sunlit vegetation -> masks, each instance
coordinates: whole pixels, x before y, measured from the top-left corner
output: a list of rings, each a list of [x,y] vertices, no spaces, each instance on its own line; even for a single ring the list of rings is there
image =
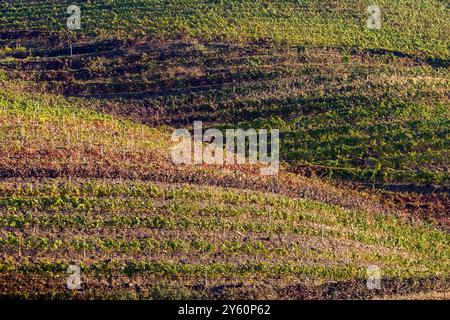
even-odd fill
[[[3,275],[13,274],[22,279],[29,277],[62,277],[71,261],[78,261],[86,277],[101,280],[112,276],[119,278],[152,277],[153,281],[190,279],[186,281],[215,282],[229,278],[246,286],[258,284],[263,287],[257,294],[263,298],[266,294],[263,282],[275,279],[280,283],[287,283],[293,277],[299,282],[309,279],[333,281],[363,279],[368,265],[376,264],[383,268],[384,275],[389,278],[418,280],[430,276],[445,277],[448,266],[449,245],[450,237],[447,233],[421,223],[414,225],[399,221],[391,216],[347,210],[316,202],[260,193],[218,188],[201,188],[177,187],[143,182],[94,180],[69,183],[49,180],[38,183],[5,181],[0,186],[2,197],[0,201],[0,225],[3,230],[0,236],[1,258],[0,269]],[[96,295],[107,294],[106,288],[99,285]],[[64,294],[64,289],[55,288],[54,294]],[[32,263],[27,257],[39,251]],[[145,291],[141,297],[152,297],[151,293]]]
[[[411,297],[436,294],[439,298],[449,292],[450,242],[449,232],[450,142],[448,7],[444,1],[380,0],[383,29],[370,31],[366,26],[368,1],[133,0],[107,1],[72,1],[82,9],[82,30],[67,31],[67,2],[48,1],[3,1],[0,7],[0,298],[205,299],[329,299]],[[281,168],[278,176],[259,176],[259,165],[176,166],[170,156],[172,129],[191,126],[195,120],[202,120],[205,128],[278,128],[281,134]],[[70,291],[66,287],[68,265],[81,266],[83,290]],[[382,272],[382,290],[369,291],[366,286],[367,266],[378,265]]]
[[[236,40],[261,39],[272,39],[279,42],[286,41],[295,44],[360,47],[365,48],[380,48],[448,57],[449,52],[446,33],[449,29],[448,9],[444,1],[415,1],[385,0],[376,2],[382,8],[384,28],[379,32],[366,29],[367,7],[373,3],[365,0],[353,1],[287,1],[262,1],[244,0],[240,1],[172,0],[128,0],[108,1],[73,1],[69,4],[79,4],[83,13],[82,27],[83,33],[90,32],[103,35],[150,34],[157,38],[164,38],[185,35],[192,37],[200,37],[206,40],[225,38]],[[42,29],[65,30],[68,16],[66,12],[68,4],[64,2],[51,0],[41,1],[15,1],[2,2],[0,25],[1,29]]]

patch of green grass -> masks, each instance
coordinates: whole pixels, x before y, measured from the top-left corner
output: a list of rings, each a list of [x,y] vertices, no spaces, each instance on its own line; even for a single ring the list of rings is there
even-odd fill
[[[366,21],[369,15],[365,9],[374,3],[365,0],[332,2],[326,1],[265,1],[243,0],[238,1],[176,0],[165,1],[157,0],[122,0],[120,1],[105,1],[79,2],[82,12],[82,32],[87,33],[91,32],[108,36],[115,34],[150,34],[157,38],[184,35],[206,39],[222,37],[239,40],[258,39],[271,39],[275,41],[285,41],[301,45],[343,46],[367,48],[380,48],[445,57],[449,56],[446,32],[449,28],[448,9],[443,1],[426,1],[382,0],[377,2],[382,11],[383,26],[381,30],[369,30],[366,26]],[[0,28],[37,29],[51,29],[64,30],[67,18],[66,5],[52,1],[31,2],[27,1],[5,2],[2,9],[4,14],[0,19]]]
[[[346,104],[337,104],[320,112],[315,112],[284,121],[280,118],[258,119],[251,121],[238,123],[237,127],[248,128],[281,128],[281,159],[291,163],[294,167],[298,165],[309,165],[318,167],[326,175],[355,181],[379,183],[405,182],[421,184],[433,183],[448,185],[450,181],[450,175],[446,169],[450,160],[450,110],[447,103],[439,103],[434,105],[405,103],[388,101],[379,103],[350,105]],[[225,128],[237,126],[233,124],[222,126]]]
[[[195,233],[216,232],[225,236],[231,232],[266,235],[277,237],[302,235],[307,237],[313,246],[321,237],[324,241],[352,242],[350,262],[356,267],[364,262],[381,264],[391,273],[400,268],[409,272],[420,270],[441,275],[446,274],[449,258],[449,234],[424,223],[408,223],[392,216],[348,210],[316,202],[254,192],[239,192],[217,188],[200,188],[195,190],[179,187],[170,187],[148,183],[121,183],[105,184],[92,181],[80,184],[40,184],[32,186],[25,184],[14,186],[6,184],[0,186],[3,193],[8,196],[0,200],[0,226],[15,231],[1,238],[0,243],[6,252],[36,248],[43,253],[49,250],[65,250],[77,252],[87,250],[93,254],[103,252],[137,254],[151,250],[154,254],[170,252],[174,255],[198,253],[205,256],[214,252],[223,256],[266,257],[300,257],[331,262],[342,256],[341,248],[326,247],[324,251],[308,249],[307,243],[300,247],[271,247],[271,253],[263,242],[244,243],[228,238],[213,241],[197,238],[188,242],[166,238],[163,232]],[[157,240],[151,238],[119,240],[113,237],[88,241],[76,239],[68,241],[57,238],[16,234],[25,228],[36,228],[44,230],[89,230],[94,233],[99,230],[121,230],[146,229],[161,233]],[[372,247],[373,252],[362,250],[366,246]],[[235,205],[236,210],[228,210]]]

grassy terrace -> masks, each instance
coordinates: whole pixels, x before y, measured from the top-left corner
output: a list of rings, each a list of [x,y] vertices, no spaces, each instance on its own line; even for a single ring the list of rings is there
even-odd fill
[[[176,169],[167,158],[168,133],[99,113],[79,99],[65,99],[55,95],[28,93],[17,94],[23,84],[8,82],[1,97],[1,168],[3,175],[14,177],[0,182],[0,277],[4,283],[1,294],[26,298],[47,297],[75,297],[65,289],[65,270],[70,263],[78,263],[82,268],[86,288],[77,297],[143,298],[180,297],[200,298],[225,297],[295,298],[299,292],[292,285],[307,286],[314,292],[302,298],[326,298],[330,294],[369,297],[374,294],[364,289],[365,268],[372,263],[381,266],[387,283],[382,295],[447,290],[450,234],[424,222],[412,222],[381,213],[384,208],[368,195],[338,189],[320,182],[293,176],[283,171],[276,182],[267,179],[259,181],[249,168],[229,168],[214,174],[208,167]],[[346,290],[321,287],[334,282],[351,282]],[[173,174],[179,184],[155,183],[147,180],[166,181]],[[248,190],[201,186],[197,184],[235,186]],[[144,178],[148,181],[124,179],[119,177]],[[99,177],[103,179],[81,179],[75,177]],[[54,179],[38,179],[34,177],[61,177]],[[22,283],[24,289],[17,290],[16,283]],[[276,189],[267,189],[273,182]]]
[[[356,103],[354,107],[346,106],[335,100],[338,106],[329,109],[319,114],[313,112],[286,122],[279,118],[273,118],[268,120],[260,119],[253,121],[238,123],[242,128],[271,127],[282,128],[282,159],[291,162],[293,166],[307,164],[316,170],[321,174],[332,178],[336,177],[354,181],[379,183],[398,182],[406,182],[422,184],[433,183],[448,185],[450,181],[450,176],[448,172],[450,142],[450,110],[447,104],[428,105],[424,104],[386,103],[367,105]],[[231,125],[223,127],[235,127]]]
[[[450,27],[448,9],[442,0],[425,1],[383,0],[376,2],[382,9],[384,25],[381,31],[374,32],[366,28],[366,7],[374,3],[367,1],[248,1],[164,0],[121,0],[119,1],[101,1],[79,2],[82,9],[84,31],[111,36],[115,31],[118,35],[129,34],[150,34],[156,37],[192,36],[206,39],[225,38],[237,40],[260,39],[271,39],[277,41],[286,41],[294,44],[345,47],[376,48],[429,55],[439,57],[449,57],[447,38]],[[48,29],[59,30],[64,29],[67,18],[66,10],[68,3],[57,1],[4,1],[0,10],[0,29]]]
[[[202,120],[213,127],[276,127],[282,130],[281,157],[296,172],[313,172],[322,177],[374,184],[390,184],[407,183],[449,185],[450,116],[448,89],[450,81],[448,70],[449,59],[447,34],[450,29],[448,10],[443,1],[381,1],[384,28],[375,31],[366,29],[366,1],[147,1],[96,1],[80,3],[83,14],[83,29],[75,41],[65,32],[19,37],[6,33],[1,41],[0,66],[11,76],[39,82],[47,91],[86,98],[98,98],[101,111],[153,125],[188,126],[195,120]],[[58,31],[65,29],[65,4],[58,1],[9,1],[3,5],[0,29],[21,30],[40,29]],[[71,52],[68,42],[74,43]]]
[[[281,158],[296,171],[310,170],[323,177],[368,183],[404,183],[449,185],[450,116],[448,96],[449,76],[445,61],[440,63],[417,57],[405,57],[387,54],[383,55],[356,50],[247,44],[209,43],[195,41],[155,42],[118,40],[96,41],[85,39],[73,48],[75,55],[69,56],[68,49],[62,40],[47,47],[38,41],[50,41],[45,34],[41,39],[29,39],[24,49],[12,47],[0,55],[0,65],[10,77],[36,81],[48,91],[89,99],[98,110],[136,121],[158,126],[164,123],[174,127],[189,126],[196,120],[202,120],[211,127],[278,128],[282,131]]]
[[[2,251],[0,267],[2,278],[12,274],[20,279],[48,277],[56,281],[46,294],[64,294],[60,278],[72,260],[80,263],[88,281],[97,282],[96,295],[108,295],[102,281],[112,274],[119,288],[120,279],[127,278],[151,279],[166,282],[177,279],[186,279],[185,287],[180,284],[176,289],[192,295],[209,296],[211,286],[202,293],[190,288],[188,284],[228,281],[250,287],[261,286],[255,293],[263,298],[266,294],[263,283],[277,279],[278,285],[285,286],[294,278],[299,283],[306,281],[340,281],[365,278],[365,267],[371,264],[378,264],[387,278],[412,278],[413,282],[426,277],[447,277],[450,237],[448,233],[423,224],[408,224],[390,216],[353,211],[312,201],[254,192],[217,188],[197,188],[132,181],[79,180],[72,182],[49,180],[40,182],[7,180],[0,184],[0,225],[2,229],[0,240]],[[151,297],[156,293],[145,291],[140,295],[131,289],[128,294]]]

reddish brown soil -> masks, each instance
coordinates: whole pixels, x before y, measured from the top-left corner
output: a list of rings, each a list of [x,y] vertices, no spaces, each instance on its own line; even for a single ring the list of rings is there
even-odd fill
[[[311,284],[300,282],[282,287],[275,287],[271,282],[277,279],[268,279],[263,283],[247,284],[240,282],[234,282],[231,278],[229,283],[217,285],[214,280],[200,279],[183,280],[183,282],[192,284],[181,285],[180,280],[174,279],[166,282],[167,288],[172,288],[173,292],[188,290],[190,294],[202,299],[262,299],[300,300],[349,299],[384,299],[394,295],[407,295],[430,292],[448,294],[450,289],[448,278],[438,278],[433,277],[417,279],[398,279],[392,278],[382,279],[381,290],[368,290],[365,279],[357,280]],[[89,299],[96,298],[101,299],[118,297],[122,294],[136,298],[165,298],[157,295],[157,282],[154,276],[102,276],[84,277],[82,286],[86,289],[72,291],[67,289],[66,284],[67,275],[62,274],[58,277],[52,277],[24,275],[12,275],[2,274],[0,278],[0,299],[22,298],[25,296],[34,299]],[[20,295],[16,292],[21,291]]]

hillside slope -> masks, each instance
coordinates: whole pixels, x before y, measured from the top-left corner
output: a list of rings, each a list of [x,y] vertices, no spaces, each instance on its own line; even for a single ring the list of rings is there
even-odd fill
[[[167,179],[174,170],[162,154],[170,141],[165,133],[68,104],[57,96],[34,94],[32,99],[12,93],[1,97],[2,141],[1,173],[8,173],[13,177],[0,182],[1,265],[2,296],[43,297],[160,298],[164,297],[211,298],[320,298],[369,298],[375,294],[364,288],[366,267],[375,264],[382,268],[386,283],[381,295],[444,291],[448,290],[447,274],[450,237],[448,233],[419,222],[412,223],[377,211],[376,201],[350,190],[346,192],[313,180],[281,174],[279,189],[267,193],[257,179],[253,180],[244,174],[252,168],[230,168],[219,175],[206,168],[186,168],[177,172],[178,184],[156,183],[164,172]],[[85,288],[74,296],[65,289],[64,274],[70,263],[76,263],[82,267]],[[245,189],[210,187],[204,185],[233,185],[237,178],[233,171],[239,175]],[[133,172],[135,180],[124,179],[126,172]],[[199,181],[188,181],[195,176],[204,178]],[[192,185],[187,182],[200,183],[204,186]],[[336,201],[341,207],[331,204]]]
[[[281,0],[258,1],[250,0],[235,1],[231,0],[218,1],[198,0],[102,0],[100,1],[73,1],[69,4],[78,4],[82,9],[82,32],[105,36],[150,35],[155,38],[163,39],[184,36],[209,40],[224,38],[240,41],[267,39],[295,44],[342,47],[352,47],[393,50],[409,53],[417,53],[445,58],[449,57],[448,39],[449,21],[449,11],[445,1],[435,0],[417,0],[413,1],[391,0],[380,0],[376,3],[381,7],[383,28],[374,32],[366,28],[369,15],[367,8],[373,2],[364,0],[352,1],[305,0],[301,1]],[[0,29],[28,30],[33,29],[56,30],[66,30],[67,10],[68,3],[55,0],[34,1],[30,0],[3,1],[0,19]]]
[[[3,1],[0,10],[0,298],[209,299],[343,299],[448,298],[450,278],[450,197],[449,10],[445,1],[378,0],[383,18],[381,31],[366,28],[368,1],[252,1],[162,0],[78,1],[82,11],[82,29],[75,32],[66,31],[66,4],[58,0],[37,1]],[[171,158],[171,135],[175,128],[190,128],[200,119],[205,128],[246,128],[281,129],[281,167],[277,176],[260,176],[260,165],[176,165]],[[68,265],[81,267],[83,289],[72,291],[66,288]],[[370,265],[381,269],[382,289],[369,291],[366,282]]]
[[[448,89],[450,82],[447,60],[432,60],[415,56],[370,51],[267,44],[236,44],[224,42],[202,42],[182,39],[173,41],[149,42],[150,38],[122,40],[100,40],[90,37],[78,41],[71,47],[55,33],[37,32],[33,33],[9,32],[4,35],[5,48],[0,55],[0,66],[13,78],[37,81],[48,91],[67,95],[100,100],[100,111],[153,125],[191,126],[195,120],[202,120],[206,125],[217,128],[235,127],[276,128],[281,130],[281,160],[288,162],[294,171],[307,169],[321,175],[366,183],[404,183],[449,185],[450,115]]]

